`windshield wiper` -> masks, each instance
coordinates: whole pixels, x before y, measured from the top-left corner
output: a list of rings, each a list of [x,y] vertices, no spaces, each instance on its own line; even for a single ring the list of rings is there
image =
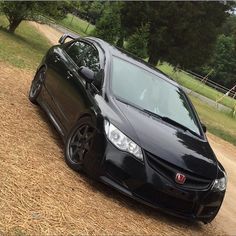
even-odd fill
[[[168,117],[163,116],[159,115],[158,114],[146,109],[144,109],[134,104],[123,99],[117,98],[115,98],[119,101],[125,104],[135,108],[147,114],[149,114],[149,115],[159,119],[176,127],[180,128],[185,131],[187,131],[194,135],[199,137],[201,135],[199,135],[195,132],[187,127]]]
[[[162,116],[158,115],[158,114],[146,109],[142,109],[144,112],[150,115],[162,120],[164,118]]]
[[[173,125],[182,129],[185,131],[188,131],[193,134],[199,136],[199,135],[189,128],[183,125],[168,117],[162,117],[162,120]]]
[[[123,99],[117,98],[116,98],[117,100],[123,103],[139,110],[149,115],[154,116],[157,118],[161,119],[163,118],[159,115],[146,109],[144,109],[134,104]]]
[[[137,109],[141,111],[143,111],[145,110],[140,107],[132,103],[120,98],[116,97],[116,101],[117,100],[127,105]]]
[[[155,113],[148,110],[144,109],[145,112],[157,118],[162,120],[163,121],[173,125],[174,126],[180,128],[185,131],[189,131],[191,134],[199,136],[199,135],[192,130],[185,126],[170,118],[169,117],[161,116]]]

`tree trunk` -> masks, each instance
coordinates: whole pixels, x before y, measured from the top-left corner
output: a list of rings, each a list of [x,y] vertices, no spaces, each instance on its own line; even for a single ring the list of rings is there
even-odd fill
[[[72,18],[71,19],[70,24],[71,26],[74,18],[74,14],[72,14]]]
[[[124,42],[124,38],[122,34],[117,41],[116,44],[118,47],[123,48]]]
[[[157,33],[155,33],[155,26],[153,26],[151,25],[149,38],[148,41],[148,52],[149,58],[148,62],[154,66],[156,66],[160,58],[159,57],[158,46],[157,37]]]
[[[154,66],[156,66],[159,60],[157,53],[153,52],[155,53],[151,53],[149,56],[148,63],[149,63]]]
[[[90,25],[90,22],[89,22],[85,30],[85,33],[87,33],[87,31]]]
[[[16,19],[14,18],[10,20],[10,23],[8,27],[8,31],[11,33],[14,33],[16,29],[19,25],[21,23],[22,19]]]

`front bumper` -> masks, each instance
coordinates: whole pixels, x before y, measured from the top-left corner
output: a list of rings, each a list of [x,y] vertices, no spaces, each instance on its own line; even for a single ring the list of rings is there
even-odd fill
[[[125,152],[120,151],[109,142],[107,142],[102,167],[102,173],[100,177],[100,180],[109,185],[115,188],[121,192],[151,207],[160,209],[172,215],[173,215],[191,220],[199,220],[207,223],[213,220],[218,212],[224,198],[225,191],[221,192],[215,192],[211,190],[211,185],[204,189],[191,189],[185,188],[177,184],[173,181],[171,181],[159,172],[148,162],[146,153],[144,156],[144,163],[137,160],[131,155]]]

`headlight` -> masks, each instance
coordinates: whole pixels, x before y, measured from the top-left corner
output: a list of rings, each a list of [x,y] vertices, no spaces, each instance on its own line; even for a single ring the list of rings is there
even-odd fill
[[[116,127],[106,120],[105,121],[105,131],[108,138],[117,148],[123,151],[125,151],[133,155],[139,160],[143,161],[143,157],[141,148],[138,145],[125,135],[118,129]]]
[[[223,178],[217,179],[215,180],[213,185],[212,189],[218,191],[223,191],[225,190],[227,185],[227,181],[226,177],[221,177]]]

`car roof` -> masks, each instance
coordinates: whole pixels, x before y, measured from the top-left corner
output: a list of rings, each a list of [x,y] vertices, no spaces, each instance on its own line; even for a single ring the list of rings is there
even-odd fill
[[[93,37],[87,37],[84,39],[95,41],[103,50],[108,51],[112,55],[120,58],[132,63],[145,69],[152,72],[160,78],[165,80],[175,86],[180,88],[181,86],[177,83],[171,78],[167,75],[158,69],[142,59],[131,53],[125,50],[110,44],[107,42],[99,38]]]

